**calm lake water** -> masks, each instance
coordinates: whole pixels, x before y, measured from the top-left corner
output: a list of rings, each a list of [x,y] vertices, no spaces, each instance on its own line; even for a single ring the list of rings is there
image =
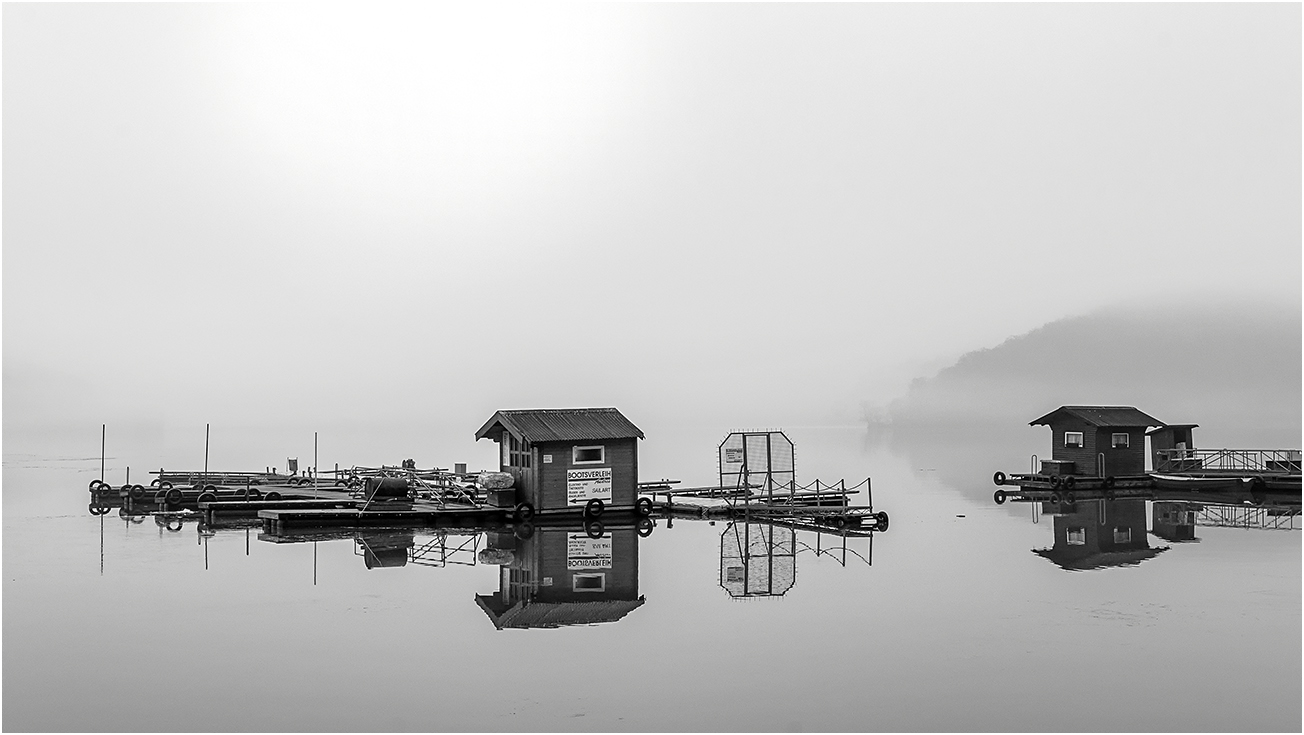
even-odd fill
[[[1176,543],[1139,530],[1149,550],[1128,564],[1078,571],[1055,562],[1055,521],[1025,504],[994,505],[990,478],[993,469],[1022,470],[977,455],[943,467],[920,459],[935,453],[873,445],[859,429],[794,429],[799,480],[873,477],[874,505],[892,516],[888,531],[846,542],[831,534],[776,530],[764,577],[738,575],[736,558],[771,527],[662,518],[648,537],[616,529],[605,547],[563,530],[537,533],[534,553],[583,558],[593,602],[506,613],[500,594],[512,585],[497,565],[478,560],[478,550],[509,545],[508,539],[468,535],[445,538],[445,557],[432,534],[381,534],[293,544],[259,541],[257,528],[200,534],[193,522],[179,530],[87,513],[87,482],[98,475],[98,446],[80,454],[26,447],[4,459],[4,729],[105,731],[728,730],[1298,731],[1301,726],[1301,532],[1199,527],[1196,542]],[[657,471],[683,449],[684,481],[710,481],[712,447],[676,447],[648,452]],[[1152,508],[1118,505],[1108,512],[1149,522]],[[605,623],[513,629],[510,625],[594,621]],[[773,595],[736,596],[744,585]],[[588,600],[571,588],[557,600]]]

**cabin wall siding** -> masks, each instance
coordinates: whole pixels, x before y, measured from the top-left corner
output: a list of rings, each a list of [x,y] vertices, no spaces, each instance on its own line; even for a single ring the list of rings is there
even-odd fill
[[[540,529],[533,540],[537,555],[537,580],[551,578],[551,585],[539,587],[534,599],[549,602],[581,602],[597,600],[633,600],[638,598],[638,540],[634,529],[619,529],[606,534],[612,544],[612,567],[605,568],[568,569],[567,540],[569,534],[585,535],[583,530],[577,528],[565,530]],[[604,573],[604,592],[574,591],[574,574]]]
[[[1075,462],[1073,475],[1092,477],[1097,475],[1099,453],[1104,455],[1104,475],[1109,476],[1138,475],[1145,473],[1145,427],[1098,427],[1079,421],[1064,421],[1051,425],[1053,441],[1052,459]],[[1064,435],[1069,432],[1082,432],[1084,445],[1079,449],[1064,446]],[[1125,449],[1112,448],[1112,437],[1113,433],[1127,433],[1129,437],[1129,447]]]
[[[531,495],[537,499],[535,506],[538,510],[567,508],[567,470],[575,468],[590,469],[608,467],[612,469],[612,506],[633,506],[637,496],[637,439],[622,439],[594,440],[578,442],[547,442],[536,445],[535,466],[538,470],[538,486]],[[597,445],[605,446],[605,462],[599,465],[572,465],[572,447]],[[543,455],[552,455],[552,463],[544,463]]]

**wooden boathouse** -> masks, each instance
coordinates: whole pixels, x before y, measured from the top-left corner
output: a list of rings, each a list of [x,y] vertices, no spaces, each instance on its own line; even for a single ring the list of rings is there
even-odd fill
[[[1131,406],[1063,406],[1029,423],[1033,426],[1046,425],[1052,429],[1052,459],[1041,461],[1041,472],[1050,475],[1075,475],[1093,477],[1141,475],[1145,473],[1145,438],[1148,428],[1165,426],[1162,422]]]
[[[638,497],[638,440],[645,438],[643,432],[614,408],[582,408],[574,409],[503,410],[496,412],[475,434],[477,440],[488,438],[499,444],[500,471],[512,474],[517,503],[526,503],[539,513],[581,511],[590,516],[600,515],[606,508],[633,509]]]

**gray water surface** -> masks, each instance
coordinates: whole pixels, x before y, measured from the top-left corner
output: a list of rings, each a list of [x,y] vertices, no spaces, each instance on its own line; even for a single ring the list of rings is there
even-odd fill
[[[230,529],[202,536],[190,522],[179,531],[86,512],[86,482],[99,474],[98,458],[35,450],[6,455],[4,469],[4,729],[8,730],[278,731],[529,730],[533,731],[786,730],[1288,731],[1301,729],[1301,532],[1200,527],[1197,542],[1174,543],[1146,533],[1146,559],[1077,572],[1035,552],[1055,548],[1054,520],[1025,505],[991,503],[988,464],[933,469],[912,455],[866,445],[862,431],[791,432],[799,445],[799,480],[873,477],[874,505],[892,515],[889,530],[847,544],[833,534],[781,530],[768,595],[742,597],[728,557],[739,555],[738,525],[662,518],[646,539],[617,530],[607,594],[634,599],[599,624],[500,630],[476,599],[501,591],[500,567],[476,560],[491,539],[473,535],[444,539],[473,551],[385,566],[352,537],[288,544],[258,540],[259,529]],[[414,534],[413,549],[439,541],[432,533]]]

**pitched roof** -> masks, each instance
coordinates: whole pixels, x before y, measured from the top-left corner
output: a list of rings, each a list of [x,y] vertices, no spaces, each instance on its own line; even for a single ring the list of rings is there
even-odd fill
[[[586,408],[578,409],[498,410],[476,433],[476,439],[488,438],[499,440],[504,429],[532,443],[552,441],[580,441],[610,439],[644,438],[644,434],[615,408]]]
[[[1152,435],[1166,429],[1190,429],[1197,428],[1199,424],[1165,424],[1151,429],[1147,431],[1147,435]]]
[[[476,595],[475,600],[499,630],[507,628],[554,628],[573,625],[585,625],[617,621],[644,603],[642,596],[635,600],[598,600],[582,602],[518,602],[504,609],[498,594],[488,595]]]
[[[1065,570],[1078,571],[1123,566],[1134,566],[1170,549],[1166,547],[1134,549],[1118,551],[1102,551],[1083,556],[1078,556],[1055,549],[1032,550],[1034,553],[1053,562]]]
[[[1061,407],[1033,421],[1028,425],[1048,425],[1061,418],[1074,418],[1099,427],[1135,427],[1164,426],[1164,423],[1133,407],[1127,406],[1061,406]]]

